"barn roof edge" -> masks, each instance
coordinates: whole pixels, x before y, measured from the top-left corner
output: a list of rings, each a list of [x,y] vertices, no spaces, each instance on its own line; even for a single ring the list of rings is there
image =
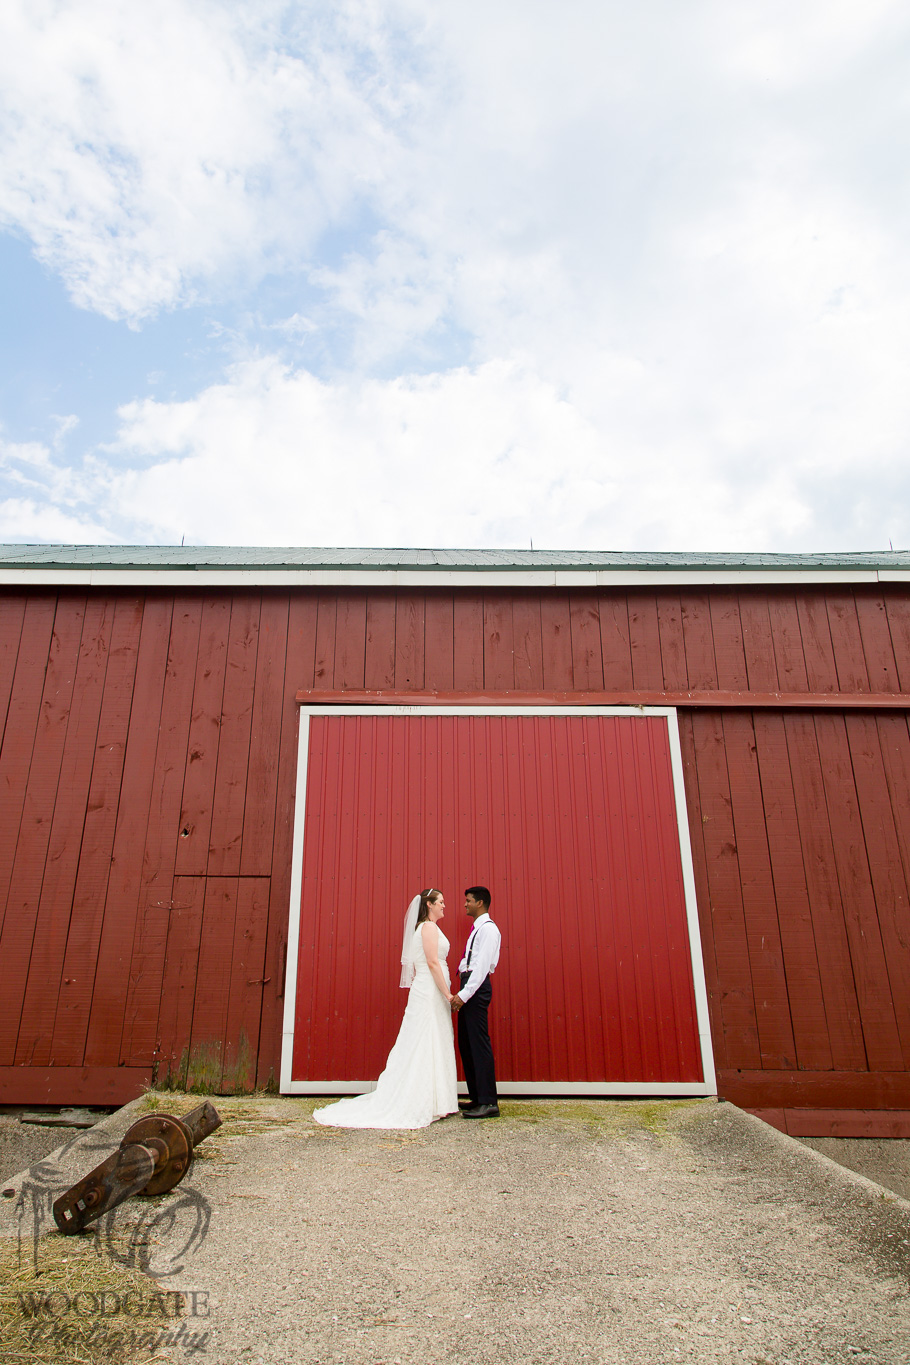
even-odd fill
[[[633,569],[659,571],[768,570],[910,570],[910,551],[872,551],[808,553],[751,552],[747,553],[484,549],[188,546],[0,544],[0,566],[12,569],[83,569],[132,568],[153,571],[172,569],[231,570],[254,569],[280,571],[288,569],[470,571],[506,572],[518,569],[525,571]]]

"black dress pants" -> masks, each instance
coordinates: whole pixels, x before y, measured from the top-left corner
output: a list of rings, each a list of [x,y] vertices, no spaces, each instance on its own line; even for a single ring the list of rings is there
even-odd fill
[[[488,1029],[488,1010],[492,994],[489,974],[475,993],[458,1011],[458,1044],[471,1104],[498,1105],[493,1052]]]

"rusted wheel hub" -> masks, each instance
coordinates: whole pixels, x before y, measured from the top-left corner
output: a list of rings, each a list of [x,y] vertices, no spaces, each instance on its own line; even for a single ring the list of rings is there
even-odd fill
[[[145,1147],[151,1154],[155,1162],[154,1172],[148,1183],[139,1193],[146,1196],[160,1195],[172,1189],[185,1175],[192,1160],[193,1146],[193,1136],[191,1130],[183,1120],[163,1113],[154,1113],[141,1118],[129,1128],[120,1144],[122,1150],[134,1145]]]
[[[75,1234],[135,1193],[154,1196],[166,1193],[177,1185],[191,1167],[194,1146],[216,1130],[223,1122],[212,1104],[205,1100],[183,1119],[155,1112],[140,1119],[129,1128],[116,1151],[58,1198],[53,1205],[53,1214],[59,1230],[66,1235]]]

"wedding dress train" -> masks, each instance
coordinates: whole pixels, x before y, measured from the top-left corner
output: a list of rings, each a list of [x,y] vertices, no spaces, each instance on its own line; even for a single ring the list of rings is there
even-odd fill
[[[458,1111],[456,1067],[451,1009],[435,984],[424,953],[421,931],[418,926],[412,955],[416,970],[398,1036],[374,1091],[344,1099],[314,1111],[313,1117],[319,1124],[351,1128],[406,1129],[425,1127],[435,1120]],[[447,959],[450,944],[439,930],[438,956],[446,982],[450,982]]]

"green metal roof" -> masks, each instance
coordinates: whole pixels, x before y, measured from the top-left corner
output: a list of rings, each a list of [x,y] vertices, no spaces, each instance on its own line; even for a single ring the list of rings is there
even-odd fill
[[[910,551],[869,551],[810,554],[512,550],[500,549],[380,549],[360,548],[41,545],[0,545],[0,567],[11,569],[107,569],[112,568],[205,570],[286,569],[374,570],[419,569],[425,571],[593,570],[683,571],[756,570],[820,571],[910,569]]]

